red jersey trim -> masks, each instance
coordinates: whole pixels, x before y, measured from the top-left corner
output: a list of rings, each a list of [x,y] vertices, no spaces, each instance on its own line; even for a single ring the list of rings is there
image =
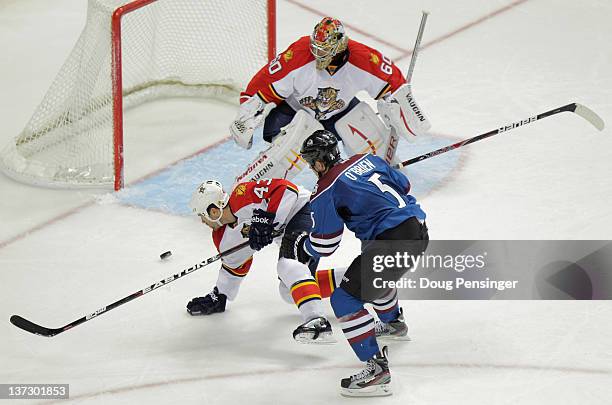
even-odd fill
[[[288,47],[285,51],[280,54],[271,62],[262,67],[253,77],[245,90],[240,94],[257,94],[267,103],[273,102],[278,103],[286,98],[275,89],[272,84],[283,79],[293,71],[300,68],[305,65],[314,60],[314,56],[310,53],[310,41],[308,36],[304,36],[299,39]]]
[[[245,277],[248,273],[250,269],[253,259],[253,257],[248,258],[243,264],[236,268],[232,268],[224,264],[222,264],[222,268],[232,275],[238,277]]]
[[[220,244],[221,242],[227,225],[223,225],[222,227],[218,228],[212,232],[213,241],[216,248],[219,253],[220,251]]]
[[[383,95],[389,90],[393,92],[406,82],[405,78],[398,67],[387,59],[377,50],[369,47],[359,42],[350,39],[348,44],[349,56],[348,62],[357,67],[388,83],[389,89],[383,88],[379,94],[379,97]],[[383,69],[383,65],[390,66],[391,73],[385,73]]]
[[[228,203],[232,212],[235,213],[241,209],[251,204],[259,204],[264,200],[268,200],[268,212],[275,213],[285,191],[287,189],[299,194],[297,187],[289,181],[284,179],[272,179],[268,185],[265,180],[259,184],[256,182],[247,182],[239,183],[233,190]],[[256,196],[254,189],[257,188],[268,189],[260,194],[262,197]]]

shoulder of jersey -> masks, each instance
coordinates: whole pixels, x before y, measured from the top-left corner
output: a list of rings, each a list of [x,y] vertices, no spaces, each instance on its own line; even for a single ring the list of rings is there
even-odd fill
[[[353,65],[371,74],[384,80],[389,76],[386,74],[381,70],[381,66],[383,55],[377,50],[359,42],[349,39],[348,47],[349,51],[349,57],[348,62]]]
[[[245,206],[250,204],[256,202],[256,197],[253,191],[253,188],[255,184],[254,182],[243,182],[235,186],[230,196],[228,203],[233,212],[236,212]]]
[[[376,164],[384,166],[388,166],[388,165],[380,156],[369,153],[367,155],[368,159],[369,159],[373,160]]]
[[[281,64],[288,72],[299,68],[315,60],[314,57],[310,51],[310,39],[307,35],[299,39],[288,47],[283,53],[279,55]]]

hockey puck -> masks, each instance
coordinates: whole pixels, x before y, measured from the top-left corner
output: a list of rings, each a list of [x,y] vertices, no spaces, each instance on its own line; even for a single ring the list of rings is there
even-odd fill
[[[172,255],[172,252],[171,251],[167,251],[161,254],[160,255],[160,259],[164,260],[165,259],[166,259]]]

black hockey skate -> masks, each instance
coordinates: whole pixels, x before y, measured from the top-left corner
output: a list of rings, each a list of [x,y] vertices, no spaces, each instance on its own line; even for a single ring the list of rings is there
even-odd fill
[[[376,319],[375,326],[375,333],[377,339],[388,340],[397,340],[410,341],[411,339],[408,335],[408,328],[405,322],[403,314],[403,310],[401,307],[399,310],[399,315],[396,320],[386,323]]]
[[[387,348],[385,345],[381,351],[371,359],[367,361],[365,369],[358,373],[347,378],[341,379],[341,393],[343,396],[356,397],[382,396],[387,396],[392,394],[390,383],[391,378],[388,366],[387,352]]]
[[[293,333],[293,337],[297,342],[302,343],[327,344],[336,343],[330,323],[324,317],[317,317],[297,327]]]
[[[187,305],[187,311],[191,316],[200,315],[208,315],[225,311],[227,296],[224,294],[219,293],[217,287],[214,287],[213,291],[204,297],[197,297],[191,300]]]

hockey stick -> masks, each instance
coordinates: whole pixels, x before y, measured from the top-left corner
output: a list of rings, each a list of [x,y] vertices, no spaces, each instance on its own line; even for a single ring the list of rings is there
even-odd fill
[[[411,57],[411,59],[407,74],[406,75],[406,81],[411,82],[412,77],[416,61],[420,48],[420,46],[424,30],[429,13],[426,11],[422,11],[422,16],[417,36]]]
[[[429,13],[425,11],[422,11],[422,16],[417,36],[411,57],[410,63],[408,71],[406,75],[406,82],[410,84],[412,77],[421,42],[427,19]],[[389,139],[387,143],[387,156],[385,156],[385,161],[390,164],[394,158],[399,141],[399,136],[396,131],[394,127],[391,127],[391,130],[389,134]],[[388,155],[390,150],[394,150],[392,154]]]
[[[398,169],[424,160],[450,151],[481,140],[537,121],[550,116],[563,112],[573,112],[586,120],[601,132],[604,128],[604,121],[593,111],[584,105],[577,103],[571,103],[520,121],[514,122],[482,134],[433,151],[410,159],[393,166]]]
[[[47,328],[34,323],[18,315],[12,315],[10,319],[11,323],[19,328],[31,333],[47,337],[52,337],[83,323],[122,305],[170,283],[180,278],[212,263],[249,245],[249,240],[236,246],[222,252],[190,267],[178,273],[157,282],[143,289],[138,291],[97,310],[62,327],[58,328]],[[273,232],[274,237],[282,235],[282,231]]]

